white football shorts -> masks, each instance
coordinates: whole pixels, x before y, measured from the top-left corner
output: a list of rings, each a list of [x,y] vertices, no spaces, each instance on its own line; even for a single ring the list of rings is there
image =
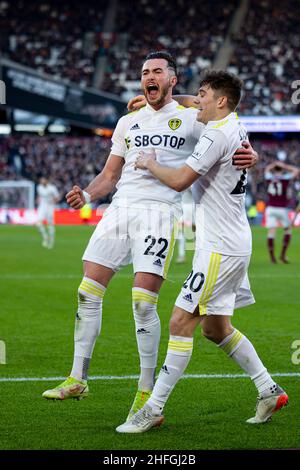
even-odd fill
[[[285,228],[288,228],[290,224],[289,218],[288,216],[289,210],[288,208],[280,207],[276,207],[268,206],[266,209],[266,227],[269,228],[276,228],[281,225]]]
[[[90,240],[82,258],[85,261],[90,261],[108,267],[117,272],[122,267],[132,263],[134,272],[144,272],[156,274],[164,278],[166,278],[173,252],[176,236],[177,224],[177,220],[171,211],[163,212],[147,208],[141,209],[124,207],[120,207],[116,205],[111,205],[104,213],[103,217],[97,226]]]
[[[193,261],[193,268],[184,283],[180,293],[176,300],[175,305],[191,313],[199,306],[199,315],[233,315],[234,309],[246,306],[255,303],[253,295],[251,291],[247,271],[250,260],[250,256],[229,256],[198,249],[195,253]]]
[[[52,206],[42,205],[38,207],[37,214],[37,222],[42,222],[46,220],[48,224],[49,224],[53,225],[54,221],[54,207]]]

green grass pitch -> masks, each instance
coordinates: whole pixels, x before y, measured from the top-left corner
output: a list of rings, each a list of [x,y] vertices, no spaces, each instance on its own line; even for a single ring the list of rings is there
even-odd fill
[[[300,418],[299,376],[285,376],[276,378],[290,396],[290,405],[275,415],[269,424],[253,427],[244,422],[253,415],[256,399],[256,390],[249,378],[189,378],[181,380],[175,389],[165,409],[165,425],[142,435],[118,435],[114,428],[124,421],[136,390],[136,379],[90,380],[91,396],[81,401],[50,402],[41,398],[44,389],[57,385],[57,381],[7,381],[14,378],[48,378],[68,375],[72,362],[74,321],[77,301],[76,294],[81,277],[81,255],[94,227],[58,227],[56,247],[49,251],[42,248],[39,235],[34,227],[1,226],[0,317],[0,339],[6,342],[8,364],[0,365],[0,400],[1,406],[0,449],[161,449],[183,450],[219,449],[300,448]],[[236,312],[232,323],[251,339],[270,373],[300,374],[300,366],[292,362],[292,343],[300,338],[299,318],[300,312],[300,230],[295,228],[289,254],[292,263],[288,265],[270,265],[265,246],[266,229],[255,227],[253,255],[250,270],[250,279],[257,303],[253,306]],[[91,376],[118,376],[137,375],[139,370],[131,306],[131,266],[116,275],[108,288],[104,302],[102,333],[96,345],[90,371]],[[238,374],[242,372],[225,354],[202,337],[198,331],[195,338],[193,356],[186,374]],[[172,264],[168,281],[164,283],[159,300],[159,311],[162,323],[162,335],[159,360],[159,367],[165,356],[168,338],[168,320],[179,289],[191,266],[192,251],[188,263],[181,265]],[[277,249],[281,243],[282,233],[278,233]]]

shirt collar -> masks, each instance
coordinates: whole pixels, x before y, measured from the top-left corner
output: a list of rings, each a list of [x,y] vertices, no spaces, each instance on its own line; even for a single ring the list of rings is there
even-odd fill
[[[219,120],[214,121],[212,120],[207,123],[207,124],[212,125],[222,123],[223,121],[230,120],[238,120],[239,118],[237,113],[236,112],[232,112],[223,118]]]
[[[158,110],[155,110],[148,102],[146,105],[146,110],[154,114],[155,113],[166,113],[172,110],[173,109],[177,109],[175,108],[179,105],[178,104],[175,100],[172,100],[172,101],[164,106]]]

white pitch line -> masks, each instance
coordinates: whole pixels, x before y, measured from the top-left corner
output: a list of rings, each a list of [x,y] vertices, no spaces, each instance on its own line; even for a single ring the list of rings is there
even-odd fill
[[[230,379],[249,378],[249,376],[245,374],[187,374],[182,377],[184,379]],[[0,377],[0,382],[29,382],[60,381],[65,379],[65,377],[56,377]],[[140,377],[138,375],[116,376],[108,376],[105,375],[101,376],[93,376],[89,377],[89,381],[101,381],[136,380]],[[271,376],[274,377],[300,377],[300,373],[279,373],[272,373]]]

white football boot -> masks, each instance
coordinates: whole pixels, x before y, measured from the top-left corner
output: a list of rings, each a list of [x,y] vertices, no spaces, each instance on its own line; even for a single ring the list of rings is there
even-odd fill
[[[284,391],[278,384],[272,389],[262,393],[258,398],[256,408],[256,412],[255,416],[245,421],[250,424],[258,424],[265,423],[270,420],[275,412],[280,410],[280,409],[288,404],[288,395]]]
[[[150,405],[145,404],[143,408],[142,408],[127,421],[121,425],[116,428],[116,431],[120,433],[142,433],[147,431],[153,427],[159,427],[163,423],[164,419],[163,414],[155,414],[150,406]]]

